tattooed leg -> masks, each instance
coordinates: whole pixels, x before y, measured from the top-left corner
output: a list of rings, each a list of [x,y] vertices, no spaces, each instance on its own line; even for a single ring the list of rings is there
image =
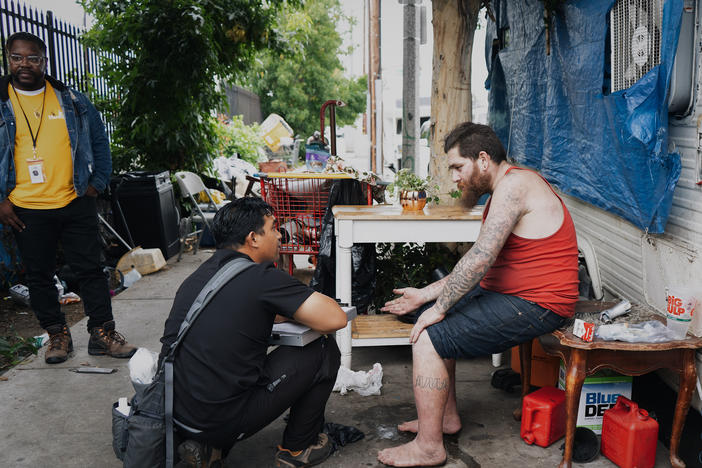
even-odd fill
[[[446,366],[441,358],[435,351],[428,334],[424,331],[413,346],[413,382],[415,399],[418,415],[418,433],[416,438],[408,444],[380,451],[377,459],[386,465],[407,467],[418,466],[433,466],[443,464],[447,458],[443,443],[442,422],[451,383]]]
[[[449,435],[458,433],[462,429],[462,424],[457,409],[456,397],[455,374],[456,363],[454,359],[449,360],[447,359],[442,361],[446,367],[449,378],[449,392],[446,406],[444,412],[442,430],[444,434]],[[398,431],[418,433],[418,419],[404,422],[398,425]]]

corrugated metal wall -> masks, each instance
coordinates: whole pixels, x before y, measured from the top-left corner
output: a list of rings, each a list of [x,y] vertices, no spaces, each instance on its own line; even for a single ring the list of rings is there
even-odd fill
[[[607,296],[625,297],[638,302],[645,303],[643,288],[643,264],[641,248],[641,231],[627,222],[607,212],[572,197],[562,195],[574,221],[578,234],[583,235],[590,240],[595,250],[599,264],[601,280]]]
[[[698,154],[699,130],[697,126],[697,116],[700,110],[698,105],[695,114],[676,124],[670,126],[670,139],[676,146],[682,157],[682,167],[681,176],[675,192],[670,217],[665,231],[671,236],[685,241],[702,248],[702,186],[697,185],[700,155]]]

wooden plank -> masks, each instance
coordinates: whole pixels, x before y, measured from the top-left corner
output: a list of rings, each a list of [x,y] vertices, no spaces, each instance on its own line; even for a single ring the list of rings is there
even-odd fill
[[[359,315],[352,323],[352,338],[356,339],[369,338],[402,338],[409,337],[413,325],[401,322],[396,316],[389,314],[381,314],[377,315]]]

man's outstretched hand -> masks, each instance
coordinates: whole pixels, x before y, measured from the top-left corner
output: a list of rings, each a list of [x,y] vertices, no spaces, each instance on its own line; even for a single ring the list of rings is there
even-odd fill
[[[0,224],[7,225],[18,231],[24,230],[25,226],[23,222],[18,218],[14,211],[12,203],[8,199],[4,199],[0,204]]]
[[[418,317],[416,322],[410,334],[409,340],[411,344],[415,343],[419,337],[422,331],[427,327],[431,325],[439,322],[445,318],[445,314],[441,313],[436,310],[436,306],[433,306],[426,310]]]
[[[407,288],[394,289],[393,293],[401,296],[385,303],[385,304],[380,310],[384,312],[388,312],[397,315],[404,315],[413,311],[420,307],[426,302],[419,289],[409,287]]]

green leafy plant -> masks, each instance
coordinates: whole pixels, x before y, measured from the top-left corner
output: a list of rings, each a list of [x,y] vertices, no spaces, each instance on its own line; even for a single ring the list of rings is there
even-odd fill
[[[432,271],[442,265],[450,271],[462,256],[458,253],[451,250],[443,244],[437,243],[377,243],[376,248],[376,286],[373,299],[373,305],[378,309],[395,296],[392,291],[394,288],[410,286],[415,287],[423,287],[432,282]]]
[[[247,125],[243,122],[242,116],[238,115],[227,120],[221,115],[214,121],[216,140],[214,157],[230,157],[238,154],[240,158],[249,162],[256,166],[261,156],[260,150],[265,143],[259,133],[261,127],[257,124]]]
[[[389,192],[392,193],[397,189],[397,191],[423,191],[427,192],[427,202],[439,203],[439,197],[437,194],[439,190],[439,186],[432,181],[431,177],[422,178],[413,173],[410,169],[404,168],[396,173],[395,179],[388,187]]]
[[[116,171],[138,168],[149,170],[187,170],[201,173],[208,166],[216,139],[212,111],[224,107],[224,98],[220,83],[246,71],[251,65],[257,51],[262,49],[287,50],[287,45],[277,34],[278,14],[283,6],[300,3],[295,0],[140,0],[82,0],[83,6],[95,19],[95,24],[85,36],[86,44],[102,52],[102,74],[115,92],[111,100],[100,103],[104,114],[114,126],[112,138],[113,164]]]
[[[37,344],[34,338],[23,338],[16,334],[14,336],[0,337],[0,369],[4,369],[15,365],[22,361],[27,355],[32,354],[36,355],[40,347]]]

